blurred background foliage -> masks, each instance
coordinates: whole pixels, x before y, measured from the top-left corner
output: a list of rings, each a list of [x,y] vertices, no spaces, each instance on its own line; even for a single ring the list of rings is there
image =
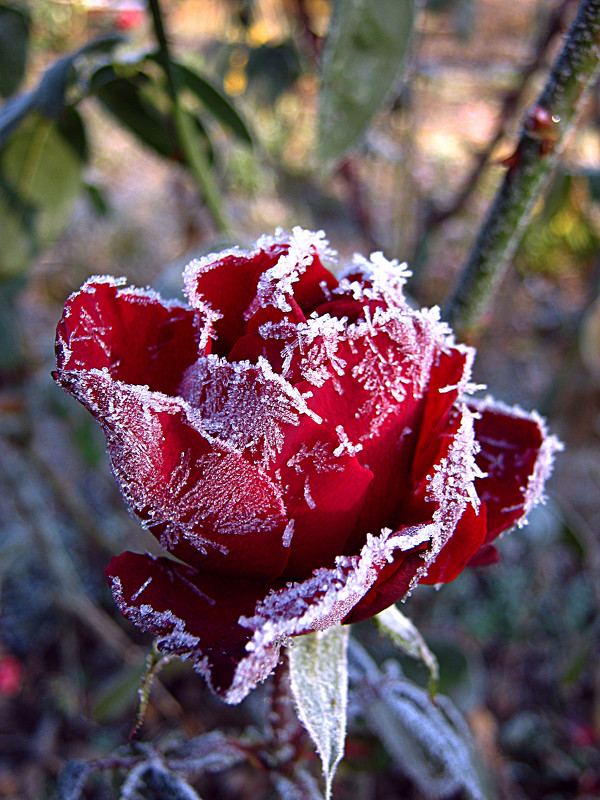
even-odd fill
[[[237,242],[245,244],[278,225],[324,228],[342,257],[382,248],[387,256],[408,260],[415,274],[410,288],[419,303],[441,303],[450,291],[502,175],[524,111],[535,99],[577,4],[572,0],[453,0],[353,2],[314,0],[163,0],[161,7],[169,44],[167,69],[146,4],[127,0],[0,1],[0,306],[0,798],[50,798],[65,760],[102,757],[124,742],[135,712],[135,691],[149,643],[117,614],[102,576],[108,559],[125,548],[146,550],[153,544],[128,517],[108,471],[102,436],[91,418],[51,383],[53,330],[67,296],[91,274],[125,274],[133,284],[153,284],[168,296],[180,292],[180,268],[195,255]],[[505,401],[540,408],[568,447],[558,460],[549,503],[532,517],[531,525],[501,541],[502,564],[465,573],[439,593],[421,586],[405,607],[440,660],[441,688],[463,710],[470,724],[482,770],[500,800],[596,798],[600,795],[600,438],[600,137],[597,87],[542,199],[479,341],[475,378]],[[214,701],[191,669],[174,662],[155,685],[142,737],[168,748],[176,736],[196,737],[218,726],[235,732],[255,723],[263,694],[234,710]],[[419,798],[429,796],[358,715],[334,787],[338,798]],[[260,770],[232,762],[217,775],[203,774],[193,784],[203,798],[262,798],[270,791]],[[369,622],[357,629],[379,664],[394,653]],[[92,777],[84,792],[90,798],[114,797],[107,783]],[[428,674],[417,663],[400,659],[405,673],[425,686]]]

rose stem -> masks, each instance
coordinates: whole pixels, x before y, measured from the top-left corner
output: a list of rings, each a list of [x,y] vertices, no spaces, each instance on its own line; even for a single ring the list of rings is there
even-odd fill
[[[565,139],[583,106],[586,93],[597,76],[600,68],[600,53],[598,39],[600,28],[600,0],[582,0],[561,52],[554,64],[547,83],[536,104],[526,115],[520,139],[514,153],[506,162],[508,169],[487,217],[480,231],[457,288],[445,310],[445,317],[459,334],[475,330],[489,306],[525,231],[534,203],[547,181]]]
[[[159,0],[148,0],[148,6],[151,13],[155,35],[159,49],[158,55],[166,76],[168,89],[173,106],[173,113],[176,132],[187,162],[203,195],[216,227],[219,231],[227,231],[230,227],[221,203],[219,191],[212,177],[209,165],[203,151],[202,144],[196,131],[194,121],[183,110],[180,102],[178,78],[173,66],[162,17]]]

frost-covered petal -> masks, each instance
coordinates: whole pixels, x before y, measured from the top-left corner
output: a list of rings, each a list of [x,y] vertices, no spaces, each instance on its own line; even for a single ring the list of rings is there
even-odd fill
[[[215,351],[225,356],[246,332],[249,320],[264,308],[271,307],[287,313],[291,308],[291,298],[300,307],[304,303],[309,309],[325,300],[327,287],[337,285],[335,278],[322,266],[320,257],[333,257],[322,232],[313,233],[295,227],[290,237],[280,228],[273,237],[262,236],[248,252],[237,248],[194,260],[186,267],[184,278],[187,294],[192,305],[199,308],[210,307],[222,316],[214,325],[219,340]]]
[[[433,585],[453,581],[463,570],[482,546],[486,536],[486,510],[484,505],[476,509],[469,503],[458,521],[450,537],[432,564],[428,567],[427,574],[420,579],[421,583]]]
[[[196,669],[203,675],[214,692],[225,696],[232,685],[237,664],[247,656],[245,648],[252,634],[238,623],[240,616],[252,614],[257,603],[268,591],[264,584],[239,578],[234,581],[227,581],[166,558],[157,558],[150,555],[126,552],[112,559],[106,570],[106,575],[115,600],[122,614],[140,628],[158,637],[157,645],[162,652],[176,654],[193,662]],[[258,672],[253,684],[248,689],[267,676],[275,664],[275,659]]]
[[[266,360],[259,356],[256,365],[247,361],[231,363],[227,359],[211,354],[192,365],[185,374],[180,390],[193,409],[194,418],[205,432],[225,442],[252,461],[268,467],[281,452],[285,444],[288,433],[293,437],[294,431],[305,416],[320,424],[322,420],[310,410],[302,393],[274,371]]]
[[[59,382],[93,413],[104,429],[113,472],[130,508],[160,541],[161,545],[186,562],[232,576],[272,578],[280,574],[287,560],[288,552],[281,541],[287,522],[280,493],[272,481],[229,446],[211,437],[195,423],[193,410],[180,398],[171,398],[144,388],[113,381],[107,372],[92,370],[86,373],[60,372]]]
[[[210,321],[197,312],[175,301],[165,301],[156,292],[125,287],[125,281],[107,277],[90,278],[79,291],[71,295],[66,304],[62,319],[58,324],[56,341],[57,367],[61,370],[108,369],[114,379],[133,384],[147,385],[154,390],[170,394],[175,392],[185,369],[207,348],[210,332]]]
[[[259,247],[247,252],[236,248],[194,260],[187,265],[184,274],[186,293],[192,306],[199,308],[208,306],[222,316],[214,323],[218,344],[215,350],[221,354],[226,354],[245,331],[246,327],[244,312],[255,295],[257,283],[261,274],[275,264],[283,251],[283,246],[273,246],[268,252]]]
[[[428,542],[430,532],[426,526],[416,526],[397,535],[386,529],[378,536],[369,536],[359,555],[348,557],[338,557],[335,568],[315,570],[312,577],[302,582],[290,583],[284,587],[271,591],[263,601],[259,602],[252,617],[240,619],[240,623],[254,634],[247,646],[248,656],[238,665],[228,697],[230,702],[239,702],[256,682],[256,675],[275,666],[278,646],[292,636],[325,629],[342,621],[349,621],[351,612],[373,585],[379,575],[398,552],[416,550]]]
[[[369,537],[360,555],[348,558],[338,558],[335,568],[318,570],[307,580],[267,591],[265,584],[239,578],[232,582],[165,558],[129,553],[113,558],[106,571],[108,580],[120,611],[137,626],[158,636],[158,649],[191,660],[215,692],[229,703],[239,703],[256,684],[265,679],[278,663],[280,646],[286,643],[289,637],[327,628],[345,619],[397,552],[418,548],[427,541],[428,531],[416,527],[394,536],[388,529],[378,537]]]
[[[284,573],[286,578],[300,579],[308,576],[316,566],[333,566],[336,556],[344,552],[349,537],[354,529],[373,475],[371,471],[361,466],[350,443],[345,438],[341,428],[336,431],[305,416],[298,427],[287,431],[284,446],[278,458],[269,468],[269,472],[279,483],[289,519],[290,557]]]
[[[475,484],[478,494],[487,509],[487,528],[486,543],[493,541],[500,533],[516,525],[522,525],[531,509],[543,500],[544,484],[550,474],[555,453],[563,447],[556,437],[548,435],[544,421],[536,412],[528,413],[516,407],[510,407],[488,398],[482,401],[470,401],[469,405],[475,414],[475,434],[480,447],[477,463],[486,476],[478,479]]]
[[[323,419],[341,425],[348,439],[362,450],[357,455],[358,461],[374,473],[355,536],[345,552],[358,552],[366,531],[376,531],[390,524],[409,485],[409,479],[432,373],[443,350],[449,346],[448,332],[436,313],[417,312],[406,306],[387,309],[377,304],[371,317],[372,304],[363,308],[364,317],[345,327],[342,320],[324,317],[308,321],[314,343],[308,346],[309,336],[305,332],[301,368],[306,380],[297,386],[304,393],[312,392],[308,405]]]
[[[446,434],[453,407],[458,398],[469,393],[472,364],[475,353],[473,348],[448,344],[437,353],[431,368],[429,385],[426,393],[418,440],[411,468],[411,480],[420,481],[430,470],[437,456],[442,439]]]

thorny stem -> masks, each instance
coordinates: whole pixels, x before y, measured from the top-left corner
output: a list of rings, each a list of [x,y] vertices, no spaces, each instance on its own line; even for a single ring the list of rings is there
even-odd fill
[[[205,156],[193,121],[183,110],[181,106],[177,76],[173,68],[173,64],[163,22],[159,0],[148,0],[148,6],[151,13],[155,35],[159,49],[158,56],[166,76],[168,89],[173,106],[173,112],[176,131],[188,165],[193,174],[205,200],[214,222],[219,231],[227,231],[230,227],[221,203],[219,192],[210,172],[210,167]]]
[[[434,204],[428,209],[423,227],[427,235],[436,227],[457,213],[467,202],[478,183],[497,145],[507,133],[507,126],[515,112],[529,84],[530,78],[540,69],[546,51],[558,33],[563,33],[566,25],[565,16],[574,0],[563,0],[560,4],[549,16],[532,50],[532,57],[525,63],[520,72],[516,87],[506,92],[502,101],[501,111],[498,116],[498,124],[495,132],[483,151],[478,155],[476,165],[451,203],[444,207]]]
[[[582,0],[562,50],[555,63],[547,83],[535,106],[528,113],[514,154],[507,162],[508,170],[477,239],[456,291],[445,311],[445,317],[459,333],[474,330],[487,309],[521,240],[533,206],[555,163],[564,140],[582,107],[586,92],[598,74],[600,66],[600,50],[598,40],[600,29],[600,0]]]

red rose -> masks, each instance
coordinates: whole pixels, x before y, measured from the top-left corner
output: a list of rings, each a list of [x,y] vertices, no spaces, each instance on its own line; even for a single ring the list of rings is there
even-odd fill
[[[261,238],[249,252],[234,249],[192,262],[184,272],[189,307],[109,278],[92,278],[69,299],[57,332],[57,382],[84,404],[103,427],[114,474],[130,509],[176,559],[126,552],[112,560],[106,573],[121,612],[140,627],[158,636],[161,650],[191,659],[216,693],[236,703],[277,664],[279,646],[287,637],[370,617],[402,598],[417,582],[451,582],[467,564],[491,563],[497,557],[491,542],[503,531],[521,522],[540,498],[558,442],[547,435],[541,418],[493,403],[468,399],[473,349],[457,344],[436,309],[416,311],[407,304],[401,290],[408,272],[377,253],[369,260],[357,256],[338,280],[321,264],[334,256],[322,235],[295,228],[290,238],[279,230],[274,238]]]

